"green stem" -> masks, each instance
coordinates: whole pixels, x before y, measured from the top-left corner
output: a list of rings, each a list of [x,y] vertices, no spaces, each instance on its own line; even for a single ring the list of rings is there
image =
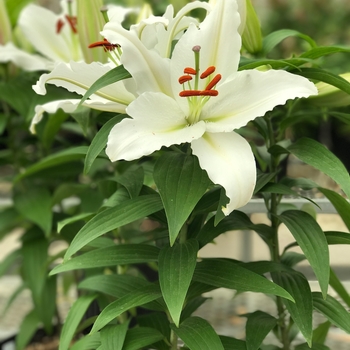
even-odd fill
[[[278,202],[278,195],[273,193],[271,195],[269,212],[270,216],[271,223],[271,227],[273,231],[272,243],[272,247],[270,248],[271,256],[271,260],[275,262],[280,263],[281,258],[279,252],[279,244],[278,233],[279,221],[277,216]],[[285,308],[281,297],[276,297],[276,304],[278,313],[280,334],[281,341],[283,345],[283,350],[290,350],[290,345],[288,328],[286,323],[285,314]],[[268,147],[271,147],[276,144],[275,135],[271,119],[268,114],[265,118],[267,123],[269,132],[269,142]],[[270,165],[269,166],[270,172],[274,173],[277,172],[279,163],[279,156],[271,155]],[[275,176],[273,180],[276,184],[277,180],[277,176]]]

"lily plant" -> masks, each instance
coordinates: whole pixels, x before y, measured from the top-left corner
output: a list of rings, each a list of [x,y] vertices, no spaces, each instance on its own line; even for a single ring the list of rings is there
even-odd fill
[[[238,29],[241,23],[236,0],[218,0],[212,10],[200,25],[190,24],[186,32],[177,42],[170,58],[166,58],[146,48],[142,41],[131,33],[114,23],[106,23],[102,35],[113,44],[120,44],[122,48],[121,62],[130,73],[136,86],[137,98],[126,108],[126,112],[131,118],[125,119],[113,127],[109,135],[106,152],[111,161],[138,159],[164,147],[189,143],[193,154],[197,156],[201,167],[206,170],[210,179],[224,188],[229,201],[222,209],[225,215],[244,205],[250,200],[255,186],[256,172],[254,157],[248,142],[235,131],[249,122],[291,99],[316,95],[317,91],[313,83],[306,79],[281,70],[270,70],[263,72],[255,69],[238,71],[240,57],[241,39]]]

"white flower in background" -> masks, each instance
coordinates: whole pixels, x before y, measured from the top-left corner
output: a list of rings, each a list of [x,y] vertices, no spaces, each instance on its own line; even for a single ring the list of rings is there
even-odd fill
[[[208,11],[210,8],[208,4],[196,1],[187,5],[175,16],[172,6],[168,6],[166,13],[163,17],[152,16],[145,18],[140,17],[140,22],[132,26],[129,32],[124,30],[121,24],[121,17],[112,8],[108,13],[110,27],[121,29],[130,34],[129,40],[142,43],[140,47],[149,52],[156,60],[162,56],[170,55],[170,50],[173,40],[181,35],[190,23],[198,24],[197,20],[185,15],[195,8],[202,8]],[[103,65],[96,63],[89,65],[83,62],[72,62],[68,64],[58,64],[50,73],[42,75],[37,83],[33,88],[37,93],[42,95],[46,94],[45,84],[53,84],[83,95],[96,80],[120,63],[120,56],[122,52],[121,44],[112,44],[105,40],[90,44],[92,48],[100,46],[104,48],[109,58],[111,63]],[[83,105],[90,108],[94,109],[119,113],[124,113],[127,106],[137,95],[134,84],[130,79],[126,81],[121,81],[102,89],[91,96]],[[67,113],[74,112],[81,99],[55,101],[42,105],[35,106],[35,115],[32,120],[31,131],[35,132],[35,126],[42,118],[44,112],[55,113],[60,107]],[[134,64],[138,65],[138,57],[130,57]],[[162,68],[154,66],[155,69]],[[142,16],[143,11],[139,14]]]
[[[123,52],[120,60],[134,79],[138,96],[125,110],[132,119],[125,119],[114,127],[109,136],[106,152],[112,161],[123,160],[134,160],[158,150],[163,146],[167,147],[176,144],[189,143],[200,164],[214,183],[222,185],[230,202],[222,209],[226,215],[247,203],[252,195],[256,179],[256,168],[253,153],[247,141],[233,130],[246,125],[249,121],[296,97],[307,97],[317,93],[315,86],[305,78],[282,71],[271,70],[264,72],[256,70],[237,71],[240,57],[241,39],[238,30],[240,18],[235,0],[217,0],[213,10],[198,27],[192,23],[174,47],[171,58],[165,58],[154,50],[147,49],[136,35],[112,24],[107,23],[102,34],[110,43],[121,45]]]

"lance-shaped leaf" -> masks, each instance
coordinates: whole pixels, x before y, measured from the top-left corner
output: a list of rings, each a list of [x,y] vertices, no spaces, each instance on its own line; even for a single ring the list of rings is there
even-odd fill
[[[293,297],[285,290],[281,287],[260,275],[249,270],[229,260],[210,259],[206,259],[197,264],[193,279],[196,281],[211,285],[218,287],[233,289],[240,291],[249,291],[275,295],[283,297],[293,301]]]
[[[47,189],[40,187],[30,187],[32,188],[27,188],[25,192],[16,193],[14,197],[14,204],[16,209],[27,219],[33,222],[39,226],[44,232],[47,237],[51,233],[52,218],[51,203],[52,203],[50,194]]]
[[[91,331],[91,335],[101,329],[114,319],[126,311],[130,309],[150,302],[161,297],[161,292],[158,285],[151,285],[131,292],[117,300],[111,303],[104,309],[102,311],[96,320]]]
[[[141,196],[124,202],[116,206],[105,210],[98,214],[92,219],[77,233],[66,252],[64,259],[66,260],[83,247],[99,236],[112,230],[147,216],[162,209],[162,204],[158,195],[147,195],[145,196]]]
[[[157,261],[159,252],[159,249],[151,245],[139,244],[127,244],[123,245],[117,245],[115,246],[97,249],[78,256],[67,261],[55,267],[49,274],[52,275],[62,272],[79,269],[84,269],[122,265],[139,263],[152,262]]]
[[[163,297],[175,325],[179,326],[180,317],[187,292],[195,269],[198,250],[198,242],[194,240],[190,240],[182,244],[176,244],[172,247],[166,247],[161,250],[159,256],[159,277],[160,285]]]
[[[334,191],[323,188],[318,188],[318,190],[324,194],[333,205],[349,230],[350,230],[350,215],[349,217],[350,209],[350,205],[348,201],[343,197]]]
[[[101,330],[101,344],[104,350],[122,350],[127,331],[128,330],[129,322],[124,322],[124,323],[117,325],[113,325],[105,327]]]
[[[34,174],[40,171],[65,163],[71,162],[76,160],[81,159],[86,155],[88,148],[85,146],[80,146],[72,148],[62,151],[61,151],[44,158],[40,161],[29,167],[22,173],[17,176],[14,181],[16,182],[26,177]]]
[[[324,173],[330,177],[341,186],[346,195],[350,198],[350,180],[348,171],[339,159],[324,146],[316,141],[306,138],[302,138],[292,145],[287,148],[291,153],[302,161],[314,167]],[[350,87],[349,90],[350,93]]]
[[[85,295],[78,298],[72,306],[68,314],[64,324],[62,330],[59,346],[59,350],[68,350],[69,347],[77,328],[87,309],[91,303],[96,297],[96,295]]]
[[[302,211],[296,210],[288,210],[279,216],[279,219],[285,224],[296,240],[310,264],[319,282],[321,290],[324,296],[326,296],[328,288],[330,267],[329,262],[329,255],[328,244],[324,233],[316,221],[308,214]]]
[[[146,347],[163,339],[164,337],[159,331],[153,328],[147,327],[139,327],[128,330],[125,340],[123,350],[137,350],[142,349]]]
[[[323,314],[330,322],[346,332],[350,334],[350,315],[348,311],[334,298],[329,295],[328,294],[326,299],[323,299],[321,293],[317,292],[313,292],[312,295],[313,299],[313,303],[314,309]]]
[[[36,313],[35,310],[33,310],[27,314],[24,318],[21,325],[18,333],[16,337],[16,350],[20,350],[24,349],[27,344],[28,344],[35,333],[40,322]]]
[[[247,350],[246,343],[245,341],[230,337],[226,336],[220,336],[220,339],[223,345],[225,350]]]
[[[312,316],[313,308],[311,290],[308,282],[304,276],[298,273],[281,272],[279,273],[272,273],[273,280],[285,289],[293,296],[295,303],[293,303],[288,300],[283,300],[292,318],[309,345],[311,348],[312,342]]]
[[[345,288],[341,282],[338,277],[333,270],[334,269],[330,269],[330,285],[337,293],[347,305],[349,308],[350,306],[350,296],[348,292]]]
[[[84,164],[84,174],[88,173],[94,161],[101,152],[106,146],[109,133],[113,127],[115,125],[127,116],[123,114],[119,114],[111,119],[103,125],[93,139],[87,151]]]
[[[173,325],[171,327],[177,336],[181,338],[190,350],[199,350],[197,349],[206,350],[224,350],[224,348],[219,337],[215,331],[209,323],[205,320],[199,317],[190,317],[181,323],[180,327],[178,328]]]
[[[323,344],[318,344],[316,343],[310,348],[308,344],[306,343],[305,343],[297,345],[294,349],[297,350],[329,350],[331,349],[327,346]]]
[[[101,344],[100,337],[100,333],[94,333],[96,334],[84,336],[74,343],[70,348],[70,350],[94,350],[98,348]]]
[[[246,331],[246,350],[258,350],[263,341],[270,331],[274,328],[277,323],[277,319],[274,317],[264,312],[260,311],[256,311],[244,316],[247,316]]]
[[[169,230],[170,244],[173,245],[182,227],[190,215],[195,206],[206,191],[210,181],[205,171],[200,168],[197,157],[178,153],[168,153],[159,158],[154,169],[154,179],[160,193],[167,217]]]

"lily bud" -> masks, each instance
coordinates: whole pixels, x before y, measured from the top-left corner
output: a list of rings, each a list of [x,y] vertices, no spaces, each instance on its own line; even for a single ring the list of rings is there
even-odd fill
[[[3,45],[11,40],[12,35],[11,26],[10,20],[8,15],[4,0],[0,0],[0,44]]]
[[[246,0],[246,20],[244,30],[242,36],[242,43],[244,47],[249,53],[254,54],[259,53],[262,49],[262,39],[261,28],[259,20],[252,4],[250,0]]]
[[[84,56],[84,60],[88,63],[90,63],[94,61],[98,61],[103,63],[107,61],[107,57],[104,52],[102,48],[94,50],[89,49],[88,46],[92,43],[99,41],[103,39],[100,34],[102,30],[105,23],[104,17],[101,12],[101,8],[103,7],[103,0],[77,0],[77,19],[78,35],[81,48]]]
[[[323,107],[341,107],[350,105],[350,95],[334,86],[323,82],[319,82],[315,84],[318,91],[318,95],[311,97],[309,97],[308,101],[318,106]],[[350,72],[342,74],[338,75],[349,82],[350,82]]]

